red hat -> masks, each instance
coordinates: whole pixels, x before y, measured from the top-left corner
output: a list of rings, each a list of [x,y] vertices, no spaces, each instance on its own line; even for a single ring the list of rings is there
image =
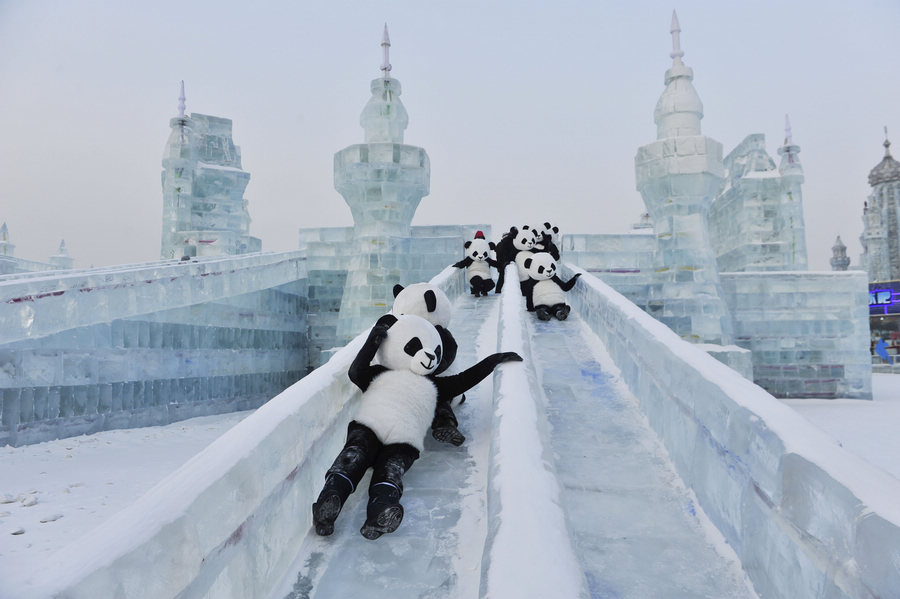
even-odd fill
[[[483,232],[480,230],[478,230],[475,234],[475,239],[485,239]]]

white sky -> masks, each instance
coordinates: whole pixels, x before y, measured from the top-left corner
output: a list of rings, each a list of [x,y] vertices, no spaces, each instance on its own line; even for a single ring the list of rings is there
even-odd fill
[[[707,2],[614,1],[498,2],[396,0],[391,2],[241,2],[221,1],[124,3],[111,0],[0,0],[0,222],[7,222],[17,258],[46,261],[64,237],[78,267],[155,260],[159,256],[162,198],[160,183],[161,159],[182,78],[186,84],[188,111],[230,118],[250,181],[246,194],[252,219],[251,234],[262,239],[264,250],[295,249],[299,227],[351,225],[350,211],[333,187],[333,153],[364,138],[358,117],[369,96],[369,82],[380,75],[382,27],[387,21],[392,39],[391,60],[410,119],[404,142],[426,148],[432,162],[431,193],[421,204],[413,224],[490,223],[496,238],[509,225],[550,220],[569,233],[625,232],[645,208],[633,180],[636,148],[656,139],[653,111],[671,60],[670,17],[675,7],[682,27],[681,44],[704,107],[703,133],[723,143],[726,154],[749,133],[764,133],[773,159],[784,136],[784,114],[789,114],[805,171],[804,206],[811,269],[827,269],[835,236],[840,234],[854,265],[859,262],[862,204],[870,192],[866,175],[882,158],[883,127],[887,125],[900,158],[900,4],[896,0]]]

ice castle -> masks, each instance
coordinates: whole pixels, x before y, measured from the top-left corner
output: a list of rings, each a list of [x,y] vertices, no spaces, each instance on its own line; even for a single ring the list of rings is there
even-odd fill
[[[409,117],[400,99],[401,83],[391,76],[390,41],[385,26],[381,75],[370,83],[371,96],[359,117],[365,139],[334,154],[334,186],[351,208],[353,226],[299,229],[299,250],[279,253],[260,252],[261,241],[249,235],[249,209],[243,194],[248,181],[227,119],[185,112],[183,89],[162,161],[163,231],[160,262],[36,275],[7,275],[0,280],[1,443],[21,444],[108,428],[160,423],[197,415],[258,406],[315,368],[389,307],[393,285],[428,280],[459,259],[464,242],[480,229],[490,238],[489,225],[410,226],[417,205],[430,191],[430,163],[426,150],[403,142]],[[871,398],[871,366],[865,273],[807,271],[799,154],[788,125],[778,168],[767,154],[763,135],[750,135],[724,158],[721,143],[701,133],[703,106],[680,47],[680,26],[672,15],[673,59],[654,113],[658,138],[636,150],[636,182],[648,213],[634,230],[620,234],[565,234],[562,241],[563,260],[598,277],[662,323],[778,397],[826,397]]]

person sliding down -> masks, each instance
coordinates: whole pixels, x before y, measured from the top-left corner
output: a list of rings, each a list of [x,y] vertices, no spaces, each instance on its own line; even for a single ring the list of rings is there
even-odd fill
[[[360,531],[365,538],[372,540],[398,529],[403,517],[403,508],[399,501],[403,492],[402,477],[423,451],[423,439],[432,420],[438,396],[450,397],[457,396],[474,387],[503,362],[523,360],[516,352],[494,353],[463,372],[448,376],[434,376],[442,355],[441,337],[433,325],[419,316],[386,314],[376,322],[349,369],[349,379],[363,391],[355,419],[349,423],[345,445],[326,473],[325,483],[312,509],[316,534],[332,535],[335,522],[346,500],[355,490],[368,468],[374,468],[368,492],[367,517]],[[377,354],[378,364],[372,364]]]

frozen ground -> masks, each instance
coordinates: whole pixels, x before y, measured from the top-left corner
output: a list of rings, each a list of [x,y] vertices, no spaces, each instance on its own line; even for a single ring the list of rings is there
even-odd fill
[[[12,572],[33,564],[63,545],[88,532],[109,516],[130,503],[250,413],[243,413],[198,418],[161,427],[112,431],[16,448],[0,447],[0,582]],[[853,452],[900,479],[900,436],[896,433],[900,422],[900,375],[875,374],[873,384],[875,400],[871,402],[852,400],[794,400],[786,402]]]

